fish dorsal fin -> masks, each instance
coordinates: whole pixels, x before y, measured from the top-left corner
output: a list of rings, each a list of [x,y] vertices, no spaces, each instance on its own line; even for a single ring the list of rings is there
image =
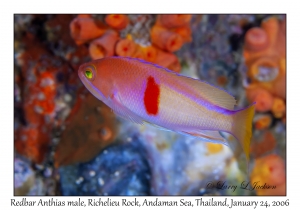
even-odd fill
[[[110,107],[116,115],[122,117],[122,118],[138,124],[143,124],[143,122],[142,118],[137,115],[126,107],[124,106],[120,97],[117,93],[118,92],[114,92],[113,96],[107,99],[107,103],[108,103]]]
[[[234,105],[236,105],[236,101],[234,97],[224,90],[220,88],[211,85],[205,82],[200,80],[187,77],[180,75],[177,74],[178,79],[184,82],[184,84],[188,85],[188,86],[192,87],[193,91],[200,97],[215,105],[229,110],[233,110],[234,109]]]

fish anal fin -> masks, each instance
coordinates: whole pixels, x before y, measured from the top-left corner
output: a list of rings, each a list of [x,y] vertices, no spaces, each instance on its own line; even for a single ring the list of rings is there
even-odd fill
[[[218,131],[204,130],[198,130],[196,131],[184,131],[182,132],[191,136],[198,137],[199,137],[207,141],[214,143],[220,143],[225,145],[228,146],[228,144],[225,138],[221,136],[219,132]]]
[[[145,122],[158,129],[165,131],[173,131],[171,130],[166,128],[152,123],[145,121]]]

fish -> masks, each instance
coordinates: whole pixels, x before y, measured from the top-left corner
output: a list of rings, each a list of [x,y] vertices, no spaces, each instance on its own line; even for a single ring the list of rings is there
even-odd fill
[[[160,128],[214,143],[220,143],[228,146],[228,142],[219,132],[225,132],[231,134],[239,141],[247,159],[249,159],[249,155],[252,132],[252,122],[255,110],[254,103],[247,107],[239,110],[233,110],[236,103],[235,98],[227,92],[204,81],[184,76],[156,64],[139,59],[128,57],[113,56],[107,57],[82,64],[78,70],[78,76],[86,88],[97,98],[103,102],[114,111],[116,115],[139,124],[148,123]]]

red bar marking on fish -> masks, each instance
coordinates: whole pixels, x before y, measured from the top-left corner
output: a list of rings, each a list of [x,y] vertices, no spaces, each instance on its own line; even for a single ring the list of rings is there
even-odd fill
[[[144,103],[146,110],[149,115],[157,115],[158,113],[159,98],[160,92],[159,85],[157,84],[152,76],[150,76],[148,77],[147,86],[144,95]]]

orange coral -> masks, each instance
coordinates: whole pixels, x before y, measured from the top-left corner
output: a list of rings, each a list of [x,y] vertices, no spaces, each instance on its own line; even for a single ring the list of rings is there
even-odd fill
[[[114,31],[110,30],[108,30],[104,35],[97,39],[96,39],[90,43],[89,48],[89,53],[93,60],[98,59],[109,56],[113,56],[114,55],[114,51],[115,45],[119,37],[118,33]]]
[[[245,38],[245,47],[248,49],[252,51],[257,51],[265,49],[268,45],[269,44],[268,39],[266,32],[262,29],[258,27],[253,27],[255,28],[252,28],[248,31],[247,32]]]
[[[35,109],[35,105],[32,101],[27,95],[24,99],[25,100],[23,101],[28,100],[24,105],[23,108],[26,121],[28,121],[28,123],[36,125],[42,122],[42,120],[41,115],[36,112]]]
[[[254,182],[265,183],[272,186],[276,186],[276,188],[274,189],[257,189],[256,191],[258,195],[284,195],[286,194],[285,183],[286,179],[285,170],[285,165],[281,157],[275,154],[272,154],[255,160],[254,167],[254,168],[251,174],[251,182],[254,183]]]
[[[38,75],[37,82],[28,84],[29,87],[28,92],[25,92],[24,97],[24,115],[28,126],[23,126],[18,129],[16,133],[16,137],[15,144],[17,150],[20,154],[24,155],[33,161],[37,163],[41,163],[44,159],[45,155],[48,150],[49,137],[49,133],[52,127],[52,123],[53,117],[51,117],[55,110],[55,104],[54,100],[56,92],[56,83],[53,75],[51,72],[45,71]],[[44,116],[47,115],[50,121],[46,123]]]
[[[136,43],[130,39],[122,39],[118,41],[116,45],[116,54],[119,56],[131,56],[136,52],[137,48],[138,47]]]
[[[150,62],[156,63],[162,66],[170,69],[179,73],[181,68],[178,58],[173,54],[167,52],[173,52],[181,48],[184,42],[190,42],[192,39],[191,35],[191,31],[189,23],[191,19],[192,15],[158,15],[157,17],[156,24],[152,27],[150,36],[151,36],[152,45],[145,47],[135,43],[132,39],[130,34],[126,36],[128,37],[117,42],[115,51],[116,55],[121,56],[128,56],[143,59]],[[109,25],[108,20],[115,18],[119,19],[121,17],[112,15],[107,15],[106,20]]]
[[[279,30],[279,22],[277,18],[275,17],[270,17],[262,22],[261,27],[266,31],[268,38],[269,41],[271,46],[276,44],[274,43],[276,43]]]
[[[260,116],[255,122],[255,128],[259,130],[262,130],[267,128],[271,125],[272,119],[270,115],[262,115],[264,116]]]
[[[275,118],[281,118],[285,115],[286,107],[284,101],[280,98],[279,97],[275,97],[274,100],[274,102],[272,108],[272,113],[274,114]]]
[[[252,102],[256,102],[256,103],[255,107],[257,111],[259,111],[263,112],[271,110],[273,103],[274,98],[273,97],[268,91],[258,86],[253,86],[255,87],[249,87],[246,92],[248,100]]]
[[[184,26],[172,29],[172,31],[180,35],[184,43],[185,42],[191,42],[192,40],[192,33],[191,29],[189,25],[186,25]]]
[[[265,89],[271,93],[272,95],[280,97],[284,99],[286,98],[286,87],[285,89],[286,83],[285,63],[285,59],[284,59],[279,60],[278,58],[274,57],[268,57],[264,56],[266,57],[261,57],[252,62],[247,73],[247,77],[251,78],[253,84],[258,84]],[[266,76],[265,72],[268,71],[267,75]]]
[[[137,45],[137,48],[135,52],[132,56],[132,57],[141,59],[151,62],[153,62],[156,58],[157,53],[156,48],[151,45],[145,47],[140,45]]]
[[[41,114],[50,114],[54,112],[55,105],[54,100],[56,92],[56,83],[53,74],[49,72],[44,72],[39,75],[37,85],[39,89],[39,93],[35,99],[34,98],[33,102],[35,106],[35,110],[39,110],[37,112]]]
[[[128,19],[127,15],[119,14],[110,14],[105,17],[105,22],[110,26],[115,29],[121,30],[125,28],[128,24],[129,23],[129,19]]]
[[[21,154],[27,157],[33,161],[33,162],[40,163],[44,160],[45,155],[48,150],[48,146],[49,138],[48,132],[50,132],[50,129],[46,126],[41,125],[43,124],[39,124],[39,126],[35,127],[34,126],[28,127],[22,127],[18,130],[16,134],[15,147],[19,154]]]
[[[248,77],[255,81],[266,80],[272,82],[278,76],[279,72],[279,61],[277,57],[268,57],[264,56],[266,57],[261,57],[252,62],[250,67],[247,73]],[[266,71],[266,70],[269,71],[268,74],[268,78],[264,79],[259,77],[263,76],[261,72]]]
[[[77,45],[79,45],[84,43],[90,40],[98,37],[104,34],[104,33],[107,29],[107,28],[102,22],[94,20],[93,18],[81,17],[76,17],[70,24],[70,29],[72,38],[74,39]]]
[[[168,30],[164,28],[158,26],[154,26],[151,30],[151,37],[152,43],[159,47],[160,48],[167,51],[172,52],[179,50],[183,44],[183,40],[182,40],[181,36],[174,32]]]
[[[143,47],[142,46],[142,50],[144,55],[144,59],[150,62],[156,61],[155,60],[157,56],[157,49],[154,47],[150,45],[151,46]]]
[[[154,59],[154,63],[158,63],[157,64],[167,68],[176,72],[179,72],[181,68],[177,56],[171,53],[166,52],[161,50],[157,48],[156,47],[157,51],[157,55],[155,61]]]
[[[246,47],[244,50],[244,56],[247,61],[245,62],[247,63],[251,63],[253,59],[254,60],[259,57],[266,56],[273,56],[278,57],[281,55],[285,55],[285,35],[283,35],[279,32],[280,28],[280,24],[277,18],[273,17],[272,17],[262,22],[264,23],[261,24],[261,29],[255,29],[255,31],[259,30],[261,32],[255,34],[257,34],[257,36],[253,36],[253,38],[257,38],[252,40],[257,42],[252,43],[256,45],[261,42],[261,49],[257,48],[256,50],[250,49],[252,48]],[[247,32],[246,36],[246,40],[247,38],[248,37],[252,37],[251,35],[253,31],[251,29]],[[284,29],[284,24],[281,24],[283,29]],[[246,41],[246,46],[247,44],[247,40]]]
[[[286,74],[282,72],[281,71],[277,78],[273,83],[273,89],[270,90],[274,95],[279,97],[283,99],[286,99]]]
[[[184,26],[185,25],[189,23],[192,17],[192,15],[188,14],[169,14],[167,15],[158,15],[157,20],[157,24],[161,25],[167,28],[171,28]]]
[[[136,50],[132,56],[134,58],[143,59],[144,61],[145,57],[145,54],[143,50],[143,49],[144,48],[139,45],[138,44]]]
[[[59,84],[57,80],[57,76],[58,70],[63,76],[69,68],[66,64],[61,62],[61,59],[51,55],[46,51],[44,46],[30,35],[25,37],[23,42],[26,49],[18,58],[22,68],[22,74],[24,78],[23,84],[19,84],[22,90],[23,108],[26,125],[20,125],[16,131],[15,142],[16,151],[30,159],[35,163],[42,163],[49,149],[50,135],[54,125],[55,103],[55,97],[57,93],[57,88]]]
[[[272,109],[273,115],[277,118],[281,118],[285,116],[285,104],[284,100],[286,99],[286,58],[285,60],[286,52],[286,20],[279,21],[276,17],[272,17],[263,21],[260,28],[256,27],[251,29],[246,33],[245,40],[244,56],[246,65],[248,68],[247,77],[250,78],[252,84],[247,88],[247,95],[249,100],[252,101],[257,100],[257,104],[256,107],[258,111],[268,111]],[[262,89],[264,90],[257,90]]]

